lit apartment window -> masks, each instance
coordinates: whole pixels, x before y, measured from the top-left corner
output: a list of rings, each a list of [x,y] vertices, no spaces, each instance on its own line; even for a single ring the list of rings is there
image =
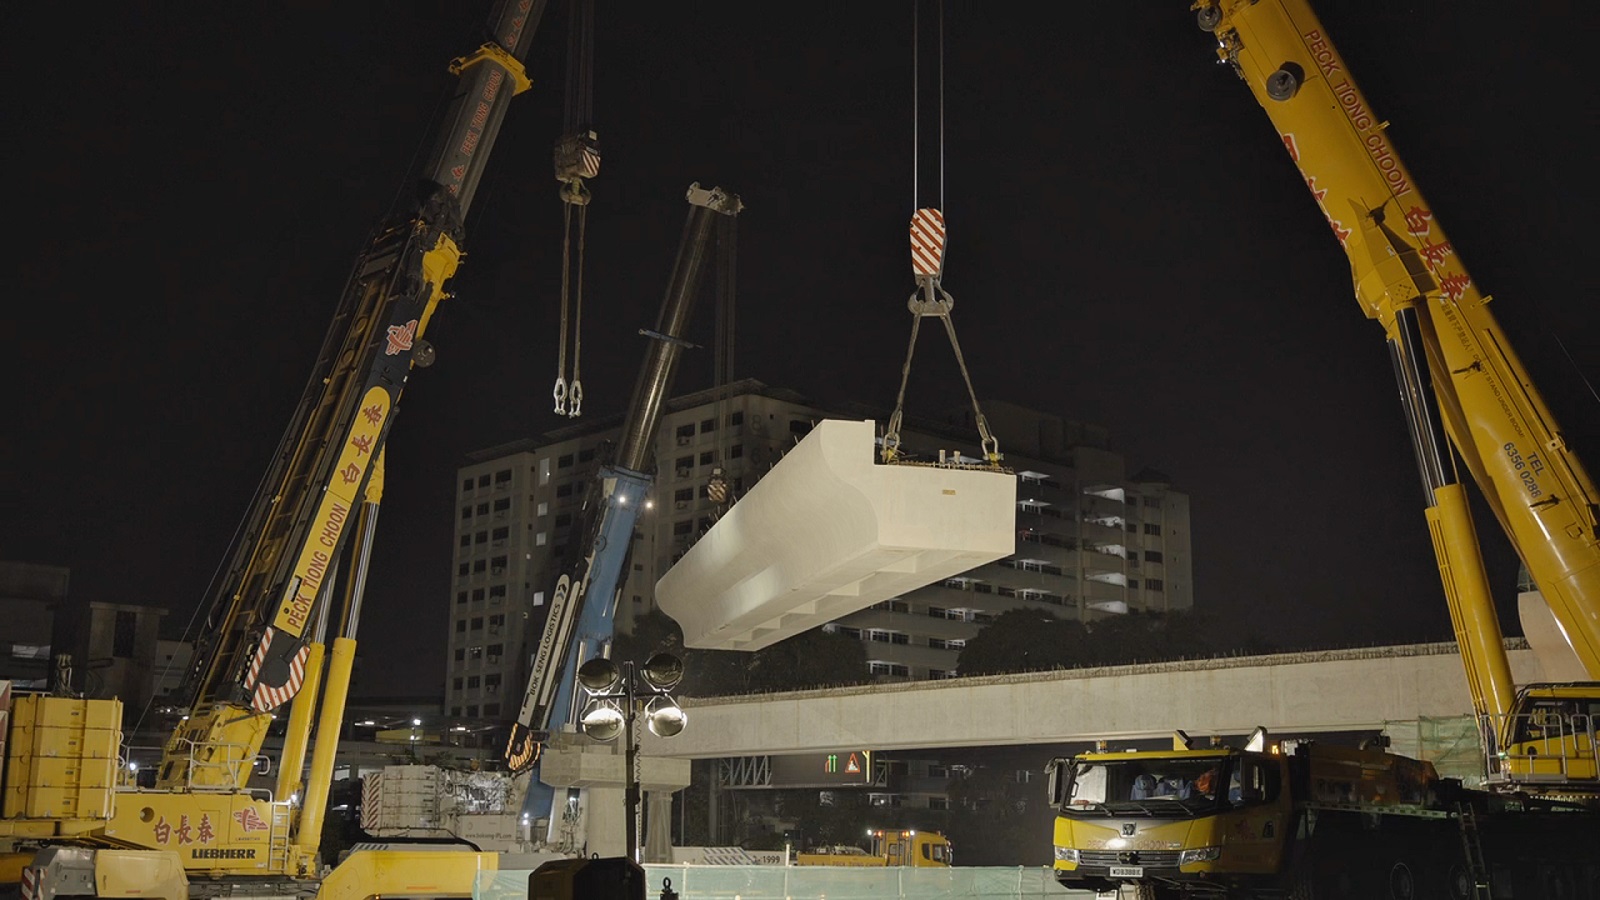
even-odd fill
[[[501,675],[498,673],[490,673],[485,676],[484,683],[485,692],[489,694],[495,694],[499,692],[501,681]]]
[[[538,482],[541,486],[549,483],[550,477],[550,468],[548,459],[541,459],[538,464]]]

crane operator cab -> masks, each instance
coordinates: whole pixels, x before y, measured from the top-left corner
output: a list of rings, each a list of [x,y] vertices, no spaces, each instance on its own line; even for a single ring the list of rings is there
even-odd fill
[[[1497,729],[1507,736],[1502,751],[1491,755],[1488,775],[1490,783],[1535,785],[1543,783],[1560,783],[1564,790],[1600,795],[1600,770],[1597,766],[1597,730],[1600,726],[1600,682],[1558,684],[1531,684],[1519,692],[1515,706],[1500,730],[1495,728],[1494,716],[1484,716],[1485,735],[1492,739]]]

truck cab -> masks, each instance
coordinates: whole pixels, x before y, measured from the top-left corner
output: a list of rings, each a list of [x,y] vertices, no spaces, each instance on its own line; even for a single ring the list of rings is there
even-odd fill
[[[1050,762],[1050,795],[1057,811],[1054,835],[1054,868],[1057,879],[1068,888],[1108,891],[1121,883],[1154,880],[1218,884],[1272,878],[1281,868],[1282,833],[1293,824],[1286,759],[1276,754],[1221,747],[1198,750],[1087,753]]]

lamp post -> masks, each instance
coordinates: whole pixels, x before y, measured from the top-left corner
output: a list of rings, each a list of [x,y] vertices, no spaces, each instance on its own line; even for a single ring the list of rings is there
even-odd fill
[[[638,744],[635,721],[642,710],[650,731],[660,737],[669,738],[682,732],[687,717],[668,692],[682,679],[683,665],[680,659],[668,653],[656,653],[637,669],[632,661],[615,662],[604,657],[591,658],[579,668],[576,679],[591,697],[580,718],[580,728],[594,740],[608,742],[622,735],[625,742],[626,849],[629,860],[639,863],[640,803]]]

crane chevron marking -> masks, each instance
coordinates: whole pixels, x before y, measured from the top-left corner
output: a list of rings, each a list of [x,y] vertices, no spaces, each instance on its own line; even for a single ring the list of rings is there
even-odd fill
[[[913,268],[914,274],[920,276],[936,276],[941,272],[945,237],[945,228],[942,214],[938,209],[924,208],[916,211],[911,221],[910,233]]]

